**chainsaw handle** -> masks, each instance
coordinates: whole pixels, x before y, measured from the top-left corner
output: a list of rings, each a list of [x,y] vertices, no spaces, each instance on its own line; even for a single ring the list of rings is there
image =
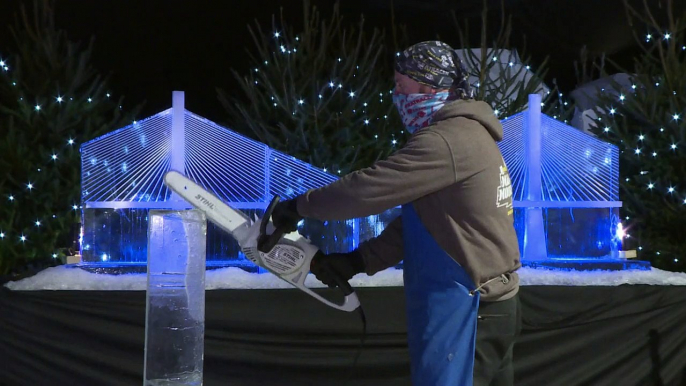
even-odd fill
[[[339,287],[346,297],[354,292],[349,282],[345,280],[339,275],[337,273],[330,265],[328,261],[324,261],[323,266],[329,273],[335,282],[337,287]]]
[[[276,228],[272,234],[267,235],[266,230],[273,211],[280,200],[280,196],[275,195],[265,212],[260,225],[260,233],[257,244],[257,248],[260,252],[269,253],[283,236],[287,232],[282,228]]]

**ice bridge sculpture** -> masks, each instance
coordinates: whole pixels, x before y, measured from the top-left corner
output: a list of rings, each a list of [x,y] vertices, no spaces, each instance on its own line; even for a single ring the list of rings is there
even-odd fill
[[[222,127],[184,109],[184,92],[174,92],[172,108],[83,144],[81,148],[82,166],[82,219],[81,264],[92,267],[133,266],[146,265],[148,209],[189,209],[190,205],[167,188],[163,181],[163,174],[172,169],[182,172],[226,202],[250,215],[261,215],[275,194],[288,199],[313,188],[335,181],[338,177]],[[355,248],[360,241],[376,236],[399,212],[391,210],[380,215],[340,222],[323,223],[306,220],[301,225],[300,232],[307,236],[325,252],[343,252]],[[239,266],[247,270],[258,270],[240,253],[237,243],[228,235],[210,223],[207,232],[207,266]]]
[[[250,215],[261,215],[274,195],[290,198],[311,189],[335,181],[338,177],[238,134],[184,109],[184,92],[174,92],[172,108],[83,144],[81,148],[82,164],[82,213],[81,266],[94,269],[146,267],[148,211],[152,209],[189,209],[190,205],[170,191],[163,183],[163,173],[172,169],[184,173],[222,199]],[[576,266],[582,261],[616,261],[620,240],[615,236],[618,225],[618,152],[616,148],[539,113],[540,96],[532,94],[531,110],[503,120],[506,138],[500,145],[511,173],[515,203],[515,222],[524,262],[536,265],[560,263]],[[378,215],[339,222],[304,221],[299,229],[325,252],[349,251],[363,241],[379,234],[399,213],[399,207]],[[207,224],[207,266],[237,266],[247,270],[259,271],[240,252],[234,240],[212,224]]]

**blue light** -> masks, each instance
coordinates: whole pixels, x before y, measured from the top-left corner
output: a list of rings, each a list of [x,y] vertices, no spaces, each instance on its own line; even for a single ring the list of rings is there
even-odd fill
[[[543,115],[541,122],[543,135],[541,152],[542,172],[542,199],[546,201],[617,201],[619,196],[618,175],[619,151],[617,147],[591,136],[563,123]],[[517,201],[525,201],[524,188],[524,178],[526,170],[524,159],[524,140],[522,127],[526,124],[526,116],[524,111],[503,121],[504,139],[498,144],[508,167],[513,185],[513,199]]]
[[[82,195],[84,203],[83,261],[115,263],[124,261],[145,262],[147,214],[149,208],[171,204],[172,195],[163,182],[163,174],[170,169],[174,152],[182,151],[184,174],[224,200],[254,216],[260,216],[274,195],[287,199],[335,181],[342,170],[333,166],[333,174],[268,147],[188,111],[184,111],[184,145],[181,150],[171,147],[172,109],[160,113],[81,145],[82,169]],[[542,114],[541,181],[541,200],[548,205],[552,202],[557,204],[544,211],[548,239],[561,244],[549,246],[552,256],[599,256],[618,244],[618,212],[613,203],[619,198],[618,148]],[[327,250],[345,251],[362,240],[379,235],[392,218],[388,213],[374,217],[329,223],[325,228],[306,221],[298,224],[300,231]],[[508,166],[512,183],[515,219],[518,236],[522,235],[521,214],[526,210],[524,179],[526,173],[524,129],[527,123],[524,113],[502,119],[505,139],[498,144]],[[208,243],[218,246],[213,256],[208,255],[208,261],[225,262],[241,258],[229,236],[210,227],[208,231]],[[111,244],[113,237],[124,242]],[[370,118],[363,118],[364,124],[370,124]],[[584,240],[576,244],[572,240],[576,238]],[[304,104],[304,99],[297,99],[298,104]],[[397,145],[398,141],[393,139],[390,144]],[[336,87],[332,80],[328,86]]]

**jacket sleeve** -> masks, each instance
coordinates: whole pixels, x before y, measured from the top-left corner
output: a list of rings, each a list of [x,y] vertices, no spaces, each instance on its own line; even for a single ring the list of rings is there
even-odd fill
[[[416,132],[403,148],[399,150],[385,160],[379,161],[372,166],[349,174],[334,182],[321,188],[308,191],[297,198],[297,208],[300,216],[326,221],[336,221],[369,216],[413,201],[421,197],[439,190],[456,182],[455,161],[451,150],[444,138],[439,134],[429,130]]]
[[[402,261],[404,257],[403,235],[402,228],[402,217],[399,216],[388,224],[379,236],[361,243],[358,249],[362,256],[365,266],[365,273],[371,275],[388,268],[396,265]]]

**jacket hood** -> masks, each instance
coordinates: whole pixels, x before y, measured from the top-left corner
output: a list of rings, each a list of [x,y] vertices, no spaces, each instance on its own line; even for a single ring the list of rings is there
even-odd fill
[[[448,103],[434,114],[432,121],[434,123],[452,118],[461,117],[477,121],[487,130],[494,140],[498,142],[503,139],[503,130],[501,122],[496,116],[492,108],[485,101],[467,100],[457,100]]]

